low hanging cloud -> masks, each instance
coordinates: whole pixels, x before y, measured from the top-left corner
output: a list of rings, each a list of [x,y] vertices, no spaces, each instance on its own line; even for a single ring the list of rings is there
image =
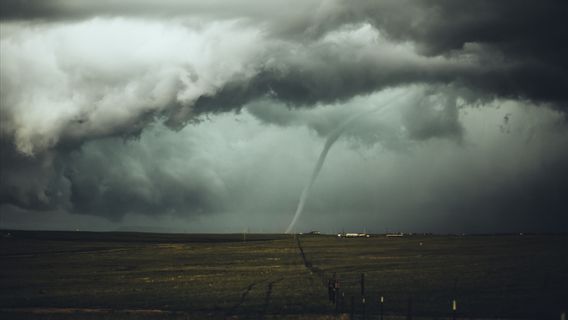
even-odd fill
[[[391,43],[381,37],[379,32],[367,24],[347,27],[334,32],[312,44],[289,43],[265,38],[262,32],[235,21],[209,24],[193,29],[177,24],[146,23],[116,19],[110,21],[97,19],[66,26],[50,25],[44,33],[37,33],[35,28],[9,30],[2,41],[3,59],[2,79],[3,87],[3,135],[12,137],[19,151],[30,155],[63,144],[109,136],[137,135],[148,123],[160,119],[172,127],[179,128],[199,114],[239,109],[250,100],[267,95],[286,103],[307,106],[320,102],[333,102],[394,85],[424,81],[437,83],[453,70],[474,67],[443,58],[419,57],[410,47]]]
[[[139,9],[127,10],[128,5],[112,6],[105,13],[102,6],[74,5],[64,1],[55,1],[45,5],[21,5],[7,2],[2,35],[3,135],[14,140],[20,151],[29,154],[48,149],[60,143],[80,143],[85,139],[116,135],[136,135],[150,122],[160,118],[173,128],[180,128],[200,114],[240,109],[245,103],[268,94],[288,104],[303,106],[340,101],[386,88],[414,84],[448,84],[473,90],[475,99],[496,97],[531,99],[563,109],[566,101],[564,96],[566,65],[559,57],[562,50],[552,39],[538,48],[539,35],[532,31],[519,36],[510,31],[521,25],[518,18],[497,22],[505,9],[502,5],[471,5],[471,12],[479,12],[479,18],[465,22],[452,2],[362,3],[353,7],[337,2],[330,6],[319,2],[313,15],[302,14],[296,24],[304,27],[303,37],[291,37],[274,31],[275,25],[294,22],[282,18],[270,21],[270,13],[256,14],[251,10],[238,15],[211,15],[217,7],[214,3],[197,9],[195,2],[174,10],[179,2],[165,2],[163,11],[156,10],[156,3],[143,3]],[[535,7],[533,20],[544,23],[540,30],[556,26],[557,20],[543,16],[551,10],[539,5]],[[523,18],[530,13],[528,6],[510,6]],[[64,19],[67,13],[76,11],[81,19]],[[387,13],[400,13],[395,20],[385,17]],[[172,21],[163,21],[164,15],[172,16]],[[495,26],[494,34],[485,30]],[[61,15],[52,15],[58,7]],[[563,33],[553,28],[552,34]],[[402,21],[416,21],[412,25]],[[313,1],[304,6],[315,6]]]
[[[186,128],[207,128],[200,124],[245,112],[245,128],[254,118],[254,134],[272,134],[280,130],[305,130],[324,139],[338,124],[354,114],[383,102],[393,92],[405,92],[393,112],[381,119],[365,117],[343,133],[353,150],[362,154],[379,146],[392,153],[412,153],[417,143],[431,147],[443,140],[460,149],[472,142],[463,119],[462,110],[489,109],[504,101],[516,101],[522,106],[555,110],[560,126],[565,126],[568,84],[565,39],[568,35],[563,15],[568,5],[563,1],[548,0],[530,4],[516,1],[361,1],[354,4],[346,1],[296,1],[285,3],[266,1],[130,1],[95,3],[88,1],[6,1],[1,2],[0,19],[0,127],[1,165],[0,202],[31,210],[59,210],[104,216],[117,222],[125,213],[156,214],[201,214],[228,212],[232,202],[247,198],[246,192],[235,198],[234,191],[244,188],[244,176],[227,183],[227,178],[206,161],[191,169],[169,161],[169,157],[153,157],[163,151],[158,146],[165,143],[182,144],[168,135],[167,141],[152,140],[144,134],[171,130],[171,136],[183,132],[204,133]],[[190,139],[195,147],[174,159],[200,154],[210,135]],[[510,113],[499,134],[516,134],[510,127],[518,115]],[[537,178],[524,180],[527,185],[540,185],[551,178],[543,173]],[[550,159],[563,159],[563,152],[548,147]],[[279,213],[290,202],[270,201]],[[522,137],[533,142],[536,130]],[[253,134],[237,130],[241,140]],[[96,165],[105,161],[112,163],[112,169]],[[554,171],[565,170],[556,161]],[[266,143],[264,152],[275,150]],[[224,173],[235,169],[229,164]],[[248,194],[253,203],[259,198]]]
[[[148,23],[118,19],[108,21],[96,19],[71,25],[53,25],[38,33],[36,27],[27,27],[8,30],[2,40],[2,135],[12,137],[20,151],[29,155],[55,147],[58,143],[74,143],[93,138],[120,135],[135,135],[158,116],[163,115],[173,122],[183,121],[189,118],[191,107],[199,97],[213,94],[232,79],[246,80],[253,74],[252,63],[258,49],[260,34],[257,30],[244,29],[234,32],[239,22],[213,23],[200,30],[193,30],[174,24]]]
[[[568,154],[563,147],[568,141],[565,127],[558,112],[500,101],[501,108],[466,106],[460,110],[459,119],[462,126],[462,137],[459,143],[445,135],[418,140],[411,138],[405,123],[404,100],[401,104],[376,118],[372,114],[356,122],[334,146],[306,204],[305,214],[298,224],[300,230],[316,227],[326,231],[367,227],[381,233],[385,227],[407,230],[478,232],[527,230],[548,231],[562,230],[566,217],[562,191],[567,187],[563,175]],[[155,218],[159,226],[160,217],[177,217],[188,220],[188,226],[201,221],[202,230],[234,230],[235,226],[282,232],[289,222],[301,191],[309,176],[325,140],[315,129],[300,125],[281,126],[265,123],[249,112],[247,107],[240,115],[220,114],[175,132],[161,125],[146,129],[136,141],[110,137],[89,142],[80,149],[67,154],[59,152],[51,164],[38,171],[29,171],[29,180],[37,179],[36,174],[42,173],[46,181],[37,180],[33,190],[17,202],[8,202],[30,210],[54,210],[103,217],[120,226],[124,217],[142,215]],[[292,110],[300,116],[309,111],[322,122],[335,123],[343,109],[341,104],[313,109]],[[359,101],[351,106],[364,113],[371,103],[387,99],[382,93]],[[511,118],[508,124],[510,133],[503,133],[500,127],[506,114]],[[16,176],[17,190],[24,190],[22,169]]]

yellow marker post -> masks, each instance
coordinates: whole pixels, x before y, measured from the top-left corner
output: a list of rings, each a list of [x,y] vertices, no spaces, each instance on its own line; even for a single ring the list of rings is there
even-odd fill
[[[379,300],[380,304],[380,320],[383,320],[384,311],[383,307],[384,309],[384,296],[381,295]]]
[[[456,319],[457,303],[457,302],[454,298],[452,301],[452,319],[454,320]]]

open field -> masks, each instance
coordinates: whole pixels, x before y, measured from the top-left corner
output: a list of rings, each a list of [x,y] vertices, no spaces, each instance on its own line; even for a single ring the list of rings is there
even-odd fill
[[[297,242],[292,236],[276,235],[248,235],[245,243],[241,234],[225,235],[187,235],[128,233],[40,232],[11,231],[11,237],[0,238],[0,317],[7,319],[65,319],[84,318],[132,319],[273,318],[281,314],[291,319],[335,318],[335,306],[328,301],[327,280],[337,274],[345,298],[336,306],[349,315],[352,295],[356,314],[362,312],[360,282],[361,273],[365,274],[366,313],[376,313],[378,295],[385,296],[384,312],[390,316],[405,317],[410,306],[415,318],[449,318],[451,299],[457,299],[458,317],[498,318],[559,319],[560,312],[567,306],[568,278],[568,237],[559,235],[499,236],[417,236],[397,238],[375,237],[364,239],[340,239],[330,236],[302,236]]]

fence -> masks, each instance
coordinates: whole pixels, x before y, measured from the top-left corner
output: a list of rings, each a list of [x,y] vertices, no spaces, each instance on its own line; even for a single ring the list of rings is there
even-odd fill
[[[416,296],[409,295],[405,299],[404,294],[399,293],[369,292],[365,286],[365,274],[361,274],[357,280],[352,277],[346,277],[342,280],[337,274],[333,274],[327,281],[328,296],[330,303],[334,305],[335,313],[349,314],[351,319],[378,319],[383,320],[386,315],[405,315],[407,319],[412,319],[415,315],[415,308]],[[419,313],[422,316],[426,315],[431,316],[448,318],[454,320],[460,315],[458,312],[458,302],[456,298],[448,300],[446,313],[434,313],[424,314],[423,311]],[[356,286],[358,286],[357,293],[352,289]]]
[[[499,305],[499,301],[492,301],[492,305],[486,310],[476,310],[471,307],[477,305],[471,302],[484,293],[471,294],[463,297],[458,294],[457,279],[453,279],[453,283],[448,284],[454,289],[426,296],[413,293],[413,288],[402,288],[398,291],[392,290],[386,291],[376,290],[381,286],[374,282],[369,286],[365,273],[356,273],[350,272],[340,273],[323,270],[311,263],[304,251],[299,238],[297,242],[305,267],[321,279],[322,285],[327,288],[329,301],[333,306],[336,313],[349,314],[351,319],[383,319],[388,316],[405,317],[412,320],[415,316],[449,319],[476,317],[504,317],[538,319],[557,319],[566,320],[566,302],[561,309],[554,307],[543,313],[541,308],[535,308],[533,314],[515,313],[515,310],[499,310],[494,307]],[[462,309],[462,305],[468,307]]]

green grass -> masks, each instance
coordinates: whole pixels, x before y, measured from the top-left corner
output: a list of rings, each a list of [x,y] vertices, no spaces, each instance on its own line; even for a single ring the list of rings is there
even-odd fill
[[[247,235],[247,242],[242,242],[242,235],[168,235],[125,233],[45,232],[12,232],[13,237],[0,239],[0,312],[15,318],[69,319],[80,313],[82,318],[139,319],[223,318],[230,315],[245,318],[269,318],[273,315],[286,315],[297,318],[301,315],[318,315],[333,314],[334,308],[327,300],[327,290],[322,283],[335,272],[340,279],[347,300],[345,311],[350,312],[349,296],[359,301],[359,281],[361,272],[365,274],[367,299],[374,303],[366,308],[373,312],[378,294],[386,296],[385,312],[405,316],[409,297],[413,299],[413,314],[434,317],[448,316],[450,299],[457,299],[459,313],[465,316],[480,317],[557,318],[562,307],[566,307],[566,294],[568,286],[567,236],[510,236],[424,237],[347,239],[325,236],[303,236],[301,242],[306,258],[319,272],[314,273],[304,266],[296,241],[291,236],[275,235]],[[31,314],[39,308],[76,308],[105,310],[68,314],[53,312]],[[147,314],[127,310],[163,310],[163,313]]]

